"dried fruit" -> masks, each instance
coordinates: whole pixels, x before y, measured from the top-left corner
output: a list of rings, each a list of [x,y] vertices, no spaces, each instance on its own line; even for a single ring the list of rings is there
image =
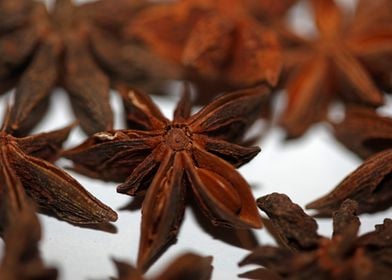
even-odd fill
[[[270,218],[274,230],[283,246],[279,247],[269,246],[262,246],[256,249],[241,262],[240,266],[251,264],[257,264],[266,267],[240,275],[242,277],[257,279],[372,279],[380,278],[387,279],[392,272],[391,260],[392,254],[392,220],[385,219],[383,225],[376,225],[376,231],[357,237],[360,221],[356,215],[357,203],[351,200],[344,201],[338,210],[333,213],[333,235],[331,239],[317,235],[317,221],[305,214],[299,206],[295,204],[285,195],[275,193],[258,199],[258,205]]]
[[[337,209],[342,202],[347,199],[355,200],[359,204],[358,213],[371,213],[387,209],[392,206],[392,149],[388,149],[367,159],[362,165],[349,175],[333,190],[328,194],[307,205],[307,209],[316,209],[320,216],[331,215],[332,212]]]
[[[67,137],[71,127],[48,133],[43,133],[22,138],[17,138],[5,132],[5,128],[7,124],[7,119],[0,133],[0,180],[1,184],[0,189],[0,200],[6,191],[12,193],[14,197],[18,197],[22,195],[16,187],[21,185],[26,193],[32,198],[41,209],[55,215],[59,218],[68,222],[76,224],[89,224],[104,223],[117,220],[117,216],[115,212],[107,206],[102,203],[88,192],[74,179],[69,175],[49,162],[58,153],[62,143]],[[11,208],[18,208],[18,202],[13,200]]]
[[[107,180],[126,180],[117,188],[118,192],[133,195],[145,195],[142,210],[141,238],[137,265],[145,269],[170,241],[176,238],[184,212],[186,195],[194,196],[204,214],[216,225],[222,225],[240,228],[257,228],[261,226],[261,221],[249,186],[233,166],[238,167],[248,162],[261,150],[257,147],[246,147],[229,142],[240,141],[248,127],[258,118],[261,105],[268,91],[264,86],[223,95],[195,114],[191,116],[190,92],[186,90],[175,111],[173,122],[166,119],[149,97],[139,92],[131,90],[123,93],[127,111],[128,125],[141,130],[122,130],[97,133],[80,146],[65,152],[65,156],[74,162],[74,169],[83,174]]]
[[[334,133],[336,138],[348,148],[364,159],[365,159],[374,154],[383,150],[392,149],[392,118],[379,116],[374,110],[365,107],[349,106],[346,110],[345,119],[340,123],[334,124]]]
[[[383,96],[371,74],[387,71],[385,75],[391,75],[391,67],[376,70],[372,69],[380,65],[379,61],[387,61],[392,54],[392,22],[391,17],[380,25],[377,24],[377,16],[384,9],[389,10],[391,1],[383,1],[374,12],[374,16],[369,16],[364,10],[373,6],[375,1],[359,1],[353,18],[339,9],[333,0],[313,0],[311,2],[318,33],[316,38],[308,38],[300,37],[295,34],[284,35],[286,41],[285,74],[286,78],[284,85],[288,93],[288,101],[281,122],[287,131],[288,137],[299,137],[314,123],[324,119],[330,102],[338,97],[345,103],[352,103],[361,104],[372,107],[376,107],[383,104]]]
[[[139,40],[149,49],[158,55],[182,67],[184,72],[184,78],[192,81],[200,88],[199,93],[211,99],[211,92],[215,93],[225,90],[253,86],[264,82],[269,85],[275,85],[278,80],[281,68],[281,52],[276,33],[263,26],[249,13],[246,1],[233,0],[228,2],[220,0],[211,1],[207,0],[185,0],[174,3],[166,3],[145,9],[132,19],[125,30],[125,37],[131,40]]]
[[[118,271],[118,280],[141,280],[145,279],[174,280],[183,280],[187,279],[194,280],[206,280],[211,279],[212,270],[213,268],[211,264],[212,260],[212,257],[202,257],[198,255],[191,253],[185,253],[180,256],[173,261],[164,271],[160,273],[156,276],[152,278],[147,278],[143,277],[143,273],[136,268],[126,263],[113,260],[116,266]]]

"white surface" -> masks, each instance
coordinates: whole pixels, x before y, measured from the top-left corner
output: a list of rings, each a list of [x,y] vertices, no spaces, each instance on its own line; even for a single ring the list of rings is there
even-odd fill
[[[251,185],[252,185],[255,198],[274,192],[286,193],[295,202],[302,206],[329,191],[350,172],[354,170],[361,162],[356,157],[337,143],[329,133],[326,127],[318,125],[300,140],[284,143],[282,130],[275,129],[261,142],[262,152],[250,163],[239,170]],[[44,258],[46,262],[59,268],[61,279],[71,280],[80,279],[105,279],[116,274],[110,258],[113,257],[135,263],[137,254],[139,235],[140,211],[117,211],[120,217],[115,224],[118,233],[114,234],[76,227],[47,216],[39,215],[44,231],[44,236],[41,246]],[[200,228],[189,209],[187,209],[177,243],[169,248],[165,254],[156,262],[147,275],[153,275],[179,254],[189,250],[214,257],[213,264],[214,268],[213,279],[235,279],[237,274],[250,270],[252,266],[238,268],[237,263],[249,252],[226,244],[219,240],[214,239]],[[61,90],[56,90],[52,97],[51,111],[35,132],[46,131],[64,126],[74,121],[66,94]],[[82,185],[105,203],[117,210],[129,202],[131,197],[115,193],[115,183],[105,183],[70,172]],[[392,210],[372,215],[361,215],[361,232],[370,231],[386,217],[392,217]],[[121,121],[122,108],[118,95],[112,94],[112,102],[116,115],[116,128],[124,127]],[[154,98],[167,116],[171,116],[175,104],[174,100]],[[65,146],[71,147],[83,141],[83,134],[76,128]],[[331,219],[319,220],[319,233],[327,235],[331,233]],[[254,232],[262,244],[273,243],[272,239],[264,229]],[[0,97],[0,113],[4,112],[5,97]],[[392,112],[392,103],[389,99],[389,107],[384,108],[383,112]],[[60,166],[69,166],[69,162],[59,161]]]

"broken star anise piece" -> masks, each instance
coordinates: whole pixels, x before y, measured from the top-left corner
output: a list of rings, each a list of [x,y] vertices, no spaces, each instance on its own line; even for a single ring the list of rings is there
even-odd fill
[[[22,138],[17,138],[5,132],[8,116],[6,120],[0,133],[0,199],[4,194],[4,190],[8,189],[8,192],[16,192],[15,185],[21,184],[26,192],[36,203],[40,209],[48,212],[65,221],[76,224],[93,224],[110,222],[117,220],[117,214],[107,206],[102,203],[88,192],[74,179],[62,170],[52,164],[48,160],[53,160],[61,147],[62,142],[66,139],[71,127],[48,133],[43,133]]]
[[[183,280],[187,279],[192,280],[210,280],[213,268],[211,264],[212,260],[212,257],[202,257],[198,255],[191,253],[184,253],[178,257],[173,261],[160,273],[154,277],[151,278],[143,277],[143,273],[141,271],[129,264],[115,260],[114,260],[118,273],[118,277],[114,280],[145,280],[149,279],[153,280]]]
[[[169,121],[152,101],[149,96],[133,90],[127,91],[124,95],[128,116],[128,124],[143,130],[124,130],[103,132],[95,134],[84,143],[73,149],[65,152],[65,156],[74,162],[74,170],[95,177],[108,180],[126,180],[117,188],[118,192],[133,195],[145,195],[142,210],[142,218],[138,264],[142,269],[146,269],[152,261],[168,243],[176,238],[184,212],[186,196],[192,195],[205,215],[216,225],[232,226],[238,228],[261,228],[261,222],[256,205],[248,184],[234,168],[246,163],[259,153],[259,147],[245,147],[230,142],[234,137],[235,129],[243,138],[245,129],[258,118],[264,96],[269,92],[266,88],[260,87],[226,94],[218,98],[195,114],[191,115],[190,92],[186,90],[174,113],[174,121]]]
[[[385,219],[383,225],[376,225],[376,230],[358,237],[360,222],[356,215],[357,203],[351,200],[344,201],[338,210],[333,213],[333,232],[332,239],[317,235],[317,223],[313,218],[305,214],[299,206],[293,203],[286,195],[274,193],[258,199],[258,206],[267,214],[271,221],[272,228],[280,243],[284,246],[262,246],[256,249],[241,262],[240,266],[251,264],[257,264],[265,267],[239,275],[244,278],[261,279],[318,279],[323,280],[334,279],[351,279],[355,280],[372,279],[388,279],[392,272],[391,260],[392,256],[392,220]]]
[[[391,1],[383,1],[384,5],[380,5],[374,11],[374,17],[361,12],[379,0],[371,1],[359,1],[353,17],[339,8],[334,0],[310,0],[318,33],[315,38],[300,37],[295,34],[283,36],[285,51],[284,81],[283,85],[287,90],[288,101],[284,113],[281,118],[281,123],[285,128],[289,137],[299,137],[314,123],[325,119],[329,104],[338,97],[345,103],[352,103],[361,104],[371,107],[376,107],[383,104],[383,96],[376,83],[378,81],[372,78],[372,66],[376,66],[381,61],[391,61],[392,51],[392,25],[385,23],[378,25],[374,18],[384,9],[388,9]],[[366,63],[361,62],[366,57]],[[391,66],[387,70],[391,73]],[[390,15],[388,21],[392,21]]]
[[[142,11],[130,21],[124,32],[127,40],[137,40],[142,42],[147,48],[161,57],[183,67],[184,77],[194,83],[198,89],[198,94],[211,99],[211,93],[219,93],[223,90],[229,90],[253,86],[264,82],[269,85],[274,86],[278,82],[282,61],[280,46],[275,32],[260,24],[250,13],[245,1],[233,0],[201,0],[184,0],[171,3],[165,3],[148,8]]]
[[[392,149],[392,118],[378,115],[376,111],[369,108],[353,106],[349,106],[346,110],[345,119],[341,122],[334,125],[334,133],[336,138],[348,148],[364,159],[376,153],[386,149]]]
[[[340,204],[346,199],[351,199],[356,201],[359,205],[358,213],[371,213],[387,209],[392,206],[392,149],[389,149],[374,155],[368,159],[359,167],[349,175],[334,189],[328,194],[307,205],[307,209],[316,209],[319,216],[329,216],[332,212],[338,208]]]
[[[52,9],[48,11],[43,3],[31,0],[14,0],[12,5],[4,4],[10,0],[0,0],[0,7],[5,6],[4,17],[0,20],[0,83],[7,82],[16,85],[15,104],[12,110],[8,131],[12,131],[14,135],[26,135],[45,114],[51,91],[57,86],[63,87],[69,95],[74,112],[81,126],[86,133],[90,134],[112,128],[112,113],[109,101],[109,78],[100,67],[91,46],[96,43],[94,37],[103,27],[97,23],[99,16],[96,6],[90,14],[87,7],[73,5],[71,0],[56,0]],[[3,87],[3,90],[7,90],[9,85]],[[1,26],[4,21],[7,26]],[[112,23],[108,22],[108,29]],[[102,4],[101,9],[106,6]],[[19,21],[11,20],[15,18]]]

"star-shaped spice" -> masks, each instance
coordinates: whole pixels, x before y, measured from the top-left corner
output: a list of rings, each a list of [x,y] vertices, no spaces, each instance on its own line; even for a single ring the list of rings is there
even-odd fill
[[[272,86],[277,83],[281,68],[281,55],[280,46],[275,32],[261,25],[249,12],[249,7],[246,1],[232,0],[201,0],[183,0],[172,3],[165,3],[146,9],[141,12],[130,21],[124,32],[126,38],[143,42],[146,47],[161,57],[183,67],[184,77],[193,82],[199,87],[199,94],[208,95],[206,91],[215,93],[225,90],[253,86],[264,82]],[[211,99],[211,94],[207,97]]]
[[[334,125],[334,133],[336,138],[348,148],[364,159],[365,159],[374,154],[383,150],[392,149],[392,118],[380,116],[376,111],[369,108],[353,106],[349,106],[346,110],[345,119],[341,122]]]
[[[383,104],[383,96],[376,84],[377,80],[372,78],[372,74],[382,72],[389,76],[392,72],[392,67],[384,67],[380,60],[385,64],[390,64],[392,53],[392,8],[391,1],[385,1],[381,0],[383,4],[373,8],[374,2],[380,1],[359,1],[354,16],[352,17],[339,8],[333,0],[310,0],[318,34],[315,38],[300,37],[294,34],[286,36],[285,79],[284,86],[287,91],[288,101],[281,122],[287,131],[288,137],[299,137],[314,123],[324,119],[329,105],[337,96],[346,103],[355,103],[375,107]],[[389,18],[383,16],[384,10],[390,11]],[[373,15],[364,12],[368,7],[372,9]],[[373,69],[379,66],[383,69]]]
[[[368,159],[359,167],[349,175],[334,189],[330,193],[305,206],[309,209],[317,209],[319,216],[330,216],[334,210],[336,210],[345,199],[351,199],[357,201],[359,205],[358,213],[371,213],[387,209],[392,206],[392,149],[388,149],[374,155]]]
[[[6,133],[5,128],[7,121],[0,132],[0,200],[3,200],[4,192],[12,192],[14,197],[18,197],[22,195],[20,190],[15,187],[20,184],[24,190],[36,203],[41,209],[52,214],[65,221],[76,224],[93,224],[110,222],[117,220],[117,214],[107,206],[102,203],[88,192],[74,179],[69,175],[48,161],[54,159],[61,148],[62,143],[67,137],[71,127],[66,128],[48,133],[43,133],[22,138],[18,138]]]
[[[167,280],[183,280],[187,279],[192,280],[207,280],[211,279],[212,270],[213,268],[211,264],[212,260],[212,257],[202,257],[198,255],[191,253],[185,253],[178,257],[172,262],[160,273],[153,278],[149,278],[143,277],[143,273],[139,270],[131,265],[126,263],[114,260],[116,266],[118,271],[118,276],[115,280],[142,280],[146,279]]]
[[[14,188],[21,190],[16,198],[13,193],[6,190],[2,190],[2,210],[2,218],[8,219],[6,229],[2,235],[5,245],[3,257],[0,263],[0,279],[5,280],[53,280],[57,279],[57,270],[54,268],[47,268],[44,264],[39,252],[38,244],[41,238],[41,230],[38,219],[35,213],[35,209],[32,204],[25,196],[23,192],[23,187],[18,181],[14,181]],[[5,208],[3,204],[8,204]],[[15,203],[17,199],[17,208]]]
[[[46,112],[51,91],[57,86],[63,87],[69,95],[74,112],[84,130],[90,134],[112,128],[112,113],[109,102],[109,78],[97,63],[99,52],[93,52],[93,46],[105,42],[99,35],[100,31],[117,25],[106,13],[106,27],[102,18],[103,10],[109,6],[116,6],[120,11],[122,6],[129,16],[133,10],[124,4],[130,1],[121,1],[115,4],[105,1],[101,1],[96,5],[88,4],[74,7],[71,0],[56,0],[52,9],[48,11],[43,3],[31,0],[1,0],[0,5],[1,14],[0,25],[0,84],[4,84],[1,90],[6,90],[11,86],[16,85],[15,105],[12,110],[9,130],[15,134],[24,135],[39,121]],[[101,38],[97,43],[96,38]],[[118,14],[111,16],[116,18]],[[114,52],[119,50],[109,50]]]
[[[356,214],[357,203],[347,199],[333,215],[333,235],[331,239],[317,235],[317,223],[313,218],[305,214],[301,208],[284,195],[275,193],[258,199],[258,205],[270,218],[272,230],[281,246],[262,246],[256,249],[241,262],[241,266],[248,264],[257,264],[266,267],[240,275],[243,277],[255,279],[353,279],[388,279],[392,272],[392,220],[385,219],[383,225],[377,225],[375,231],[361,236],[357,236],[360,222]]]
[[[65,156],[73,161],[75,170],[90,176],[108,180],[126,181],[117,188],[118,192],[133,195],[145,195],[142,210],[142,220],[138,265],[145,270],[163,248],[176,238],[183,216],[187,196],[193,196],[205,215],[216,225],[232,226],[238,228],[261,228],[261,222],[249,185],[235,169],[251,160],[261,150],[257,147],[246,147],[229,142],[242,139],[247,128],[258,118],[262,104],[267,92],[266,88],[261,87],[223,95],[192,116],[189,91],[185,92],[174,113],[174,120],[170,121],[166,118],[147,95],[132,90],[124,93],[124,97],[129,125],[141,130],[122,130],[97,133],[80,146],[65,152]]]

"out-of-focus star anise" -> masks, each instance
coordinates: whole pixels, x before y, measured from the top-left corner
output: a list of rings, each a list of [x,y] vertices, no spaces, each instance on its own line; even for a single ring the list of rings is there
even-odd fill
[[[138,265],[145,269],[167,244],[176,238],[184,212],[186,197],[192,195],[206,216],[216,225],[232,226],[238,228],[260,228],[261,224],[256,205],[248,184],[235,169],[251,160],[261,150],[257,147],[246,147],[229,142],[240,141],[249,126],[258,118],[262,104],[267,92],[266,88],[261,87],[227,94],[218,98],[195,114],[191,115],[190,92],[186,90],[174,113],[174,120],[170,121],[166,118],[147,95],[132,90],[123,93],[126,107],[129,126],[144,130],[122,130],[97,133],[79,146],[66,152],[65,156],[73,161],[75,171],[106,180],[126,180],[117,188],[118,192],[133,195],[145,195],[142,210],[141,236],[138,260]]]
[[[324,119],[330,102],[338,97],[346,103],[355,103],[375,107],[383,104],[383,95],[376,85],[381,75],[391,76],[392,70],[391,64],[392,50],[392,8],[391,1],[378,0],[372,1],[359,1],[353,16],[339,8],[333,0],[310,0],[311,5],[318,33],[315,38],[300,37],[295,34],[285,34],[284,39],[286,47],[285,56],[284,86],[287,90],[288,101],[281,122],[286,129],[289,137],[299,137],[308,129],[311,124]],[[372,10],[372,15],[365,12],[368,7]],[[389,17],[382,15],[389,10]]]
[[[27,200],[23,192],[22,186],[16,180],[14,187],[21,190],[18,197],[7,197],[12,200],[18,200],[18,208],[7,207],[8,210],[6,215],[10,216],[6,229],[3,235],[5,246],[4,254],[0,266],[0,279],[5,280],[53,280],[57,279],[57,270],[54,268],[49,268],[45,267],[39,251],[38,244],[41,238],[41,230],[38,219],[35,213],[35,210],[31,202]],[[2,203],[9,203],[7,199],[2,199]],[[2,190],[3,194],[8,192],[6,190]]]
[[[31,0],[0,0],[0,82],[3,91],[16,84],[15,105],[12,110],[9,130],[15,134],[24,135],[42,118],[46,111],[51,91],[57,86],[61,86],[68,92],[75,115],[79,119],[81,127],[89,134],[112,128],[112,114],[109,102],[109,78],[98,65],[99,52],[94,52],[94,45],[105,42],[98,35],[104,27],[111,28],[117,24],[115,20],[110,20],[107,13],[105,19],[103,14],[112,10],[102,11],[105,7],[116,6],[115,11],[128,11],[128,15],[132,13],[132,8],[137,9],[137,5],[125,5],[131,1],[99,1],[99,4],[88,4],[74,7],[71,0],[56,0],[52,10],[48,11],[43,3]],[[110,15],[119,20],[125,17],[124,12]]]
[[[307,205],[307,209],[317,209],[319,216],[327,216],[331,215],[333,211],[337,209],[342,202],[347,199],[355,200],[359,204],[358,213],[371,213],[387,209],[392,206],[392,149],[387,149],[367,159],[364,163],[348,176],[333,190],[328,194]]]
[[[349,106],[346,110],[345,117],[343,121],[334,125],[334,133],[336,138],[348,148],[364,159],[365,159],[374,154],[383,150],[392,149],[392,118],[388,117],[384,117],[377,114],[376,111],[369,108],[353,106]]]
[[[262,246],[256,249],[242,261],[239,265],[256,264],[266,267],[242,274],[242,277],[257,279],[368,279],[388,279],[392,272],[392,220],[385,219],[383,225],[376,225],[376,230],[361,236],[357,237],[360,221],[356,216],[357,204],[351,200],[344,201],[338,210],[333,213],[333,235],[331,239],[317,235],[317,222],[311,217],[305,214],[301,208],[284,195],[275,193],[258,199],[258,205],[270,218],[272,230],[281,246]]]
[[[247,7],[250,13],[254,14],[259,20],[268,24],[282,19],[290,8],[299,0],[282,0],[278,1],[272,0],[241,0]]]
[[[15,186],[21,185],[26,193],[32,198],[41,209],[55,215],[60,219],[76,224],[93,224],[110,222],[117,220],[117,214],[107,206],[102,203],[88,192],[74,179],[62,170],[50,163],[49,160],[54,160],[70,131],[71,127],[48,133],[43,133],[22,138],[17,138],[5,132],[7,119],[0,132],[0,199],[3,200],[3,197],[6,192],[12,193],[14,197],[18,197],[22,195]],[[16,209],[18,205],[15,201],[16,205],[11,206]],[[3,203],[0,206],[5,208],[6,204]]]
[[[199,88],[198,94],[214,93],[235,88],[242,88],[256,85],[264,82],[272,86],[277,83],[281,68],[281,55],[280,46],[275,32],[261,25],[252,15],[249,11],[249,7],[246,1],[234,0],[184,0],[173,3],[165,3],[145,9],[132,19],[124,31],[125,37],[132,40],[136,39],[144,43],[146,47],[158,55],[183,67],[184,71],[184,78],[193,81]]]
[[[143,277],[143,273],[141,271],[129,264],[115,260],[114,261],[117,268],[118,274],[117,280],[144,280],[148,279],[165,280],[183,280],[187,279],[192,280],[210,280],[213,268],[211,264],[212,260],[212,257],[202,257],[198,255],[191,253],[185,253],[178,257],[172,262],[160,273],[154,277],[150,278]]]

